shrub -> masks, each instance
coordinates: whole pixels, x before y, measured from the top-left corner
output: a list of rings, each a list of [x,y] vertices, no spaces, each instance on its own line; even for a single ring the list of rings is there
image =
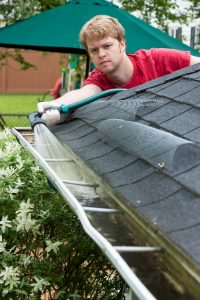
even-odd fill
[[[82,299],[122,299],[123,295],[124,282],[96,245],[84,232],[79,222],[62,197],[48,186],[45,176],[40,168],[34,162],[27,152],[19,145],[9,130],[4,130],[0,135],[0,250],[0,298],[7,299]]]

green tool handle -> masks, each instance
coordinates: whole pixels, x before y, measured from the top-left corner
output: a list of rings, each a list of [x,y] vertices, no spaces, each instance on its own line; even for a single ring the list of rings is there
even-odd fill
[[[67,113],[81,107],[97,100],[105,96],[106,96],[117,93],[123,91],[127,90],[125,89],[118,88],[116,89],[110,89],[99,93],[85,99],[78,102],[76,102],[72,104],[66,105],[62,104],[59,108],[60,113],[66,114]]]

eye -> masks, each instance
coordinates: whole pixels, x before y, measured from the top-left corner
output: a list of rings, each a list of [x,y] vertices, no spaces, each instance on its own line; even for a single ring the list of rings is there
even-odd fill
[[[103,47],[106,49],[109,49],[112,45],[111,44],[107,44]]]
[[[92,54],[95,54],[97,51],[97,49],[93,48],[95,49],[90,49],[90,51],[88,51]]]

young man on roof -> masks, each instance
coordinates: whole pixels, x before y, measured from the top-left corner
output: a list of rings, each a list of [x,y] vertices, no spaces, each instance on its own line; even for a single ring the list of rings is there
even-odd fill
[[[80,89],[71,91],[56,99],[51,101],[38,103],[38,111],[44,114],[41,116],[48,126],[55,124],[60,121],[60,113],[56,110],[47,110],[47,112],[43,113],[46,109],[58,107],[63,104],[70,104],[87,98],[104,90],[116,88],[123,88],[128,89],[144,83],[183,68],[194,64],[200,62],[200,57],[192,56],[189,51],[183,51],[168,49],[155,48],[148,50],[143,49],[131,54],[126,54],[126,46],[124,29],[117,19],[104,15],[99,15],[94,17],[85,24],[81,30],[80,35],[80,41],[88,52],[91,60],[96,67],[85,81]]]

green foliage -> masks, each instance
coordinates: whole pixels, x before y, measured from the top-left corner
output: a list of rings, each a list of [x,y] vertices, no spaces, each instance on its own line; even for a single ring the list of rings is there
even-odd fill
[[[39,0],[41,7],[41,11],[45,11],[45,10],[49,9],[62,5],[66,3],[66,0]]]
[[[12,0],[8,1],[1,1],[0,6],[0,10],[6,24],[7,25],[23,20],[40,12],[65,4],[66,0]]]
[[[181,23],[187,24],[191,16],[189,8],[184,8],[181,2],[173,0],[137,0],[133,1],[129,0],[118,0],[122,5],[124,9],[130,12],[137,12],[142,19],[147,22],[151,24],[156,24],[156,26],[166,32],[167,32],[169,22],[175,22],[177,21]]]
[[[10,1],[1,1],[0,6],[1,16],[2,14],[5,25],[9,25],[16,22],[23,20],[37,13],[41,10],[41,6],[39,1],[31,0],[25,1],[27,0],[14,0]],[[31,68],[35,68],[35,66],[24,59],[24,58],[21,54],[19,49],[15,49],[13,54],[5,49],[4,50],[4,51],[0,53],[0,67],[1,67],[6,64],[6,58],[10,57],[11,58],[15,61],[19,63],[21,70],[26,70]]]
[[[27,18],[39,12],[41,8],[40,3],[39,1],[35,0],[27,0],[29,1],[23,0],[13,0],[9,1],[1,1],[0,6],[0,10],[2,15],[3,15],[6,25],[12,24],[13,23]]]
[[[191,10],[193,18],[199,18],[200,16],[200,0],[190,0],[191,4],[190,10]]]
[[[5,23],[5,25],[9,25],[25,19],[41,12],[55,7],[61,5],[65,3],[65,0],[12,0],[10,1],[1,1],[0,4],[0,11]],[[1,67],[6,64],[5,59],[5,58],[9,57],[19,63],[21,70],[27,70],[31,68],[35,68],[35,66],[24,59],[23,54],[22,56],[19,49],[15,49],[15,50],[14,54],[12,54],[8,51],[5,49],[3,53],[0,53],[0,67]]]
[[[5,48],[0,54],[0,67],[4,66],[6,63],[6,58],[10,57],[11,58],[14,60],[19,63],[20,67],[21,70],[25,70],[24,71],[29,69],[32,68],[36,69],[36,66],[32,64],[31,63],[26,61],[20,52],[20,50],[18,49],[14,49],[14,53],[8,52]]]
[[[14,138],[8,130],[4,130],[0,135],[0,250],[0,299],[32,299],[41,299],[46,294],[52,299],[106,299],[122,299],[124,284],[120,277],[90,238],[86,235],[77,219],[61,196],[48,187],[46,178],[43,173]]]

